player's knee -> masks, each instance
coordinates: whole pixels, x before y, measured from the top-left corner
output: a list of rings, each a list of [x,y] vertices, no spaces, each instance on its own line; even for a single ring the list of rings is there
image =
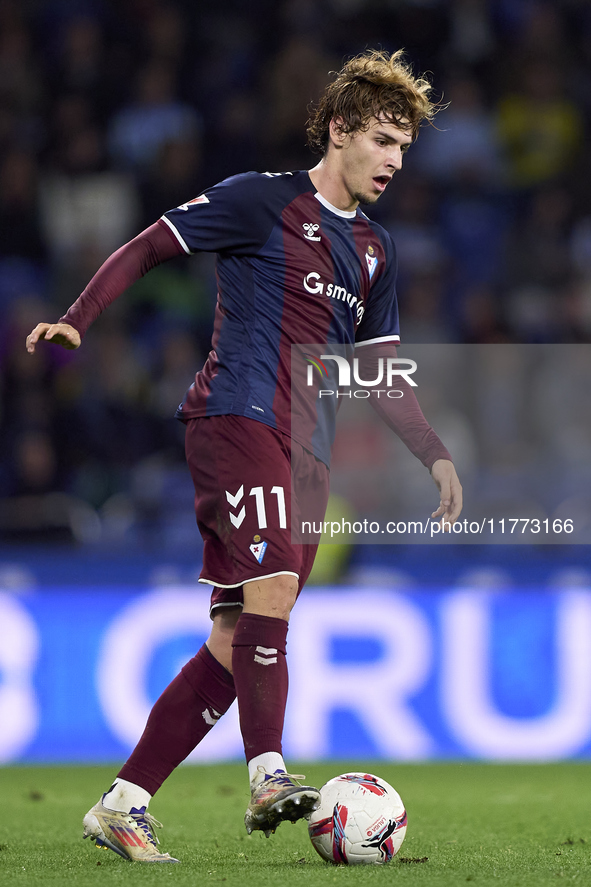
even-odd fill
[[[288,575],[281,575],[273,578],[272,595],[273,603],[279,608],[284,610],[284,614],[281,618],[287,619],[295,603],[298,592],[298,580],[294,576]]]
[[[248,583],[244,587],[244,611],[288,620],[298,593],[298,581],[296,577],[288,574],[281,575]]]

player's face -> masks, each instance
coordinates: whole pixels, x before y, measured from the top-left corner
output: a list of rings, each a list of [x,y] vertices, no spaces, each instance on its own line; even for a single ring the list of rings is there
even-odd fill
[[[342,139],[339,155],[342,183],[354,203],[374,204],[385,190],[395,172],[401,169],[403,156],[413,141],[412,134],[387,121],[374,119],[367,130],[347,135]]]

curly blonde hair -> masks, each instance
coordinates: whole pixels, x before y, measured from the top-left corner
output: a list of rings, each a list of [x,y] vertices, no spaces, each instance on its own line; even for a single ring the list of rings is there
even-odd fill
[[[327,86],[316,107],[312,109],[307,125],[308,146],[316,153],[325,154],[329,141],[329,128],[331,120],[335,120],[341,132],[348,133],[367,130],[372,119],[384,119],[409,132],[416,139],[421,122],[431,120],[439,108],[438,104],[430,100],[432,86],[425,76],[415,77],[405,59],[403,50],[399,50],[391,55],[382,50],[369,50],[350,59],[336,75],[336,79]]]

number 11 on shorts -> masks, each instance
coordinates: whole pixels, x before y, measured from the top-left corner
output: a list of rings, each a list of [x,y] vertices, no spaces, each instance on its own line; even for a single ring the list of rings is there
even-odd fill
[[[252,487],[248,495],[254,497],[256,505],[258,528],[263,529],[267,528],[267,511],[265,501],[265,492],[262,486]],[[271,488],[270,495],[276,497],[276,504],[280,529],[286,529],[287,525],[284,487],[276,485]],[[226,498],[232,507],[237,507],[243,498],[244,494],[244,486],[242,485],[235,495],[226,490]],[[241,525],[246,515],[246,508],[244,504],[237,515],[230,511],[230,519],[232,524],[237,528]]]
[[[255,498],[257,512],[258,528],[263,529],[267,528],[267,521],[264,490],[262,486],[256,486],[251,489],[249,495]],[[286,512],[284,490],[282,486],[273,486],[269,492],[277,497],[277,507],[279,522],[279,529],[287,529]]]

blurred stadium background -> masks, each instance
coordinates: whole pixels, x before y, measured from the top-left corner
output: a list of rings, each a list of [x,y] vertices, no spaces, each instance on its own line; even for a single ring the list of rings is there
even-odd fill
[[[0,761],[118,761],[135,742],[152,699],[207,635],[206,591],[195,587],[201,559],[190,482],[183,460],[183,428],[171,416],[208,350],[215,293],[212,257],[175,260],[149,274],[96,323],[79,353],[42,347],[33,358],[24,351],[24,338],[36,322],[61,316],[109,253],[174,206],[228,175],[249,169],[285,170],[313,165],[305,144],[306,109],[344,58],[367,47],[406,48],[415,69],[432,71],[437,93],[449,104],[405,159],[405,170],[370,214],[393,233],[399,252],[399,297],[405,357],[422,345],[430,372],[418,393],[426,413],[458,460],[470,517],[573,518],[577,532],[528,544],[410,544],[327,546],[319,557],[315,579],[298,604],[290,632],[292,687],[285,745],[292,758],[400,758],[463,757],[542,759],[591,755],[591,483],[591,356],[591,159],[587,149],[591,119],[591,7],[586,0],[230,0],[215,4],[165,0],[0,0],[0,457]],[[434,489],[425,473],[367,415],[346,419],[335,457],[333,490],[352,513],[411,519],[434,510]],[[199,758],[241,756],[236,720],[229,716]]]

